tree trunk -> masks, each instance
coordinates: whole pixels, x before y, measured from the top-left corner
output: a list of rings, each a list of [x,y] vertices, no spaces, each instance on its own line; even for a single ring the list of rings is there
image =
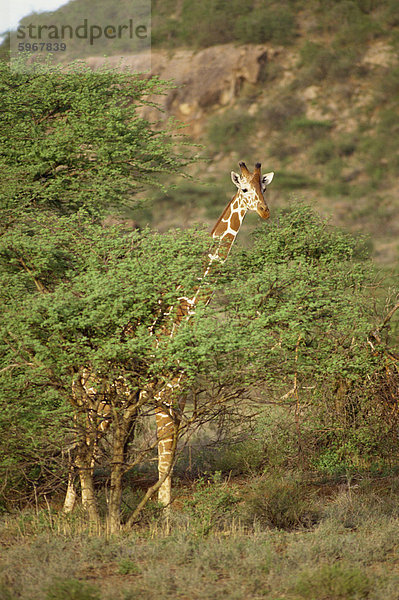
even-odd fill
[[[98,511],[97,503],[95,495],[93,475],[93,449],[92,444],[82,443],[78,450],[76,460],[76,465],[78,469],[81,485],[82,505],[88,516],[89,522],[99,528],[100,524],[100,517]]]
[[[117,426],[114,431],[113,450],[111,469],[110,491],[108,509],[108,521],[107,526],[108,532],[112,534],[119,532],[121,525],[120,514],[122,494],[122,479],[124,471],[126,434],[123,427]]]
[[[75,483],[76,475],[75,468],[73,464],[72,459],[70,459],[70,462],[68,476],[68,485],[63,507],[63,514],[70,514],[73,510],[75,506],[77,497],[77,493],[75,487]]]
[[[137,404],[124,408],[119,413],[115,410],[113,416],[113,424],[114,428],[113,432],[112,453],[111,471],[110,492],[108,508],[107,528],[110,534],[117,533],[121,528],[121,506],[123,487],[123,476],[125,472],[126,464],[126,454],[129,441],[134,434],[134,427],[137,416]]]

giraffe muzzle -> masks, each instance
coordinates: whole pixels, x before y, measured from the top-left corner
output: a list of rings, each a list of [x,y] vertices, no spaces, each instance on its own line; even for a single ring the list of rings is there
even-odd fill
[[[266,206],[258,205],[257,210],[258,215],[263,219],[268,219],[270,216],[270,211],[268,207]]]

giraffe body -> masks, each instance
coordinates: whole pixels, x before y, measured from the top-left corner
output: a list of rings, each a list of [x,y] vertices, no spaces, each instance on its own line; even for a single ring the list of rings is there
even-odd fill
[[[241,175],[231,172],[231,177],[238,190],[220,216],[211,232],[216,248],[208,254],[208,261],[193,298],[180,297],[173,323],[163,329],[162,336],[173,337],[182,322],[192,317],[199,301],[206,305],[212,297],[212,293],[204,290],[203,285],[209,277],[214,266],[225,261],[235,240],[247,211],[256,211],[263,220],[271,216],[263,195],[273,178],[274,172],[262,176],[260,163],[256,164],[253,172],[249,171],[244,163],[240,162]],[[87,507],[94,506],[94,490],[84,491],[89,487],[84,480],[91,481],[97,443],[113,422],[111,404],[106,400],[109,394],[117,394],[123,404],[128,403],[131,397],[128,384],[123,380],[114,383],[114,389],[101,390],[97,388],[97,383],[102,380],[89,368],[83,367],[73,385],[72,396],[75,406],[84,406],[82,413],[86,415],[86,429],[91,432],[91,442],[88,436],[81,445],[88,457],[82,467],[77,460],[71,462],[68,489],[63,510],[68,513],[72,510],[76,496],[74,488],[75,465],[80,476],[83,495],[82,500]],[[181,421],[181,416],[184,409],[184,401],[178,398],[184,374],[180,373],[169,381],[163,388],[154,394],[151,386],[141,391],[139,397],[144,399],[146,395],[152,397],[155,407],[158,447],[158,500],[164,506],[169,506],[171,501],[171,479]],[[170,317],[174,307],[170,307],[161,317]],[[153,335],[159,314],[148,332]],[[96,520],[97,516],[93,510],[92,520]],[[125,332],[130,333],[128,325]],[[138,400],[138,406],[143,403]]]
[[[260,170],[261,166],[258,162],[253,173],[249,171],[244,163],[240,161],[241,175],[231,172],[232,182],[237,186],[238,190],[217,221],[211,233],[213,239],[219,242],[215,252],[208,255],[209,260],[201,279],[201,283],[209,276],[215,263],[223,263],[226,259],[235,240],[247,211],[256,211],[263,220],[269,218],[270,213],[264,198],[266,187],[273,179],[274,173],[270,172],[262,177]],[[178,411],[174,406],[173,398],[178,392],[183,375],[179,375],[176,381],[170,383],[158,393],[156,398],[159,403],[156,412],[156,418],[158,441],[158,470],[160,486],[158,493],[158,500],[163,506],[168,506],[171,501],[171,482],[175,451],[181,419],[181,414],[184,407],[181,402]],[[172,327],[171,337],[183,320],[188,319],[195,314],[195,307],[200,297],[201,284],[192,299],[182,298],[177,318]],[[211,294],[207,292],[207,296],[204,301],[206,305],[211,300]]]

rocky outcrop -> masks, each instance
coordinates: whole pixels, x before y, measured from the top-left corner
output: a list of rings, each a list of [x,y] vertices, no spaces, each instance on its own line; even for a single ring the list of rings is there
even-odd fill
[[[174,86],[167,95],[157,98],[159,104],[170,114],[178,116],[180,120],[187,122],[193,121],[201,117],[204,111],[214,106],[224,106],[232,103],[245,83],[256,84],[261,77],[267,61],[278,53],[280,49],[262,45],[250,45],[236,46],[231,43],[207,48],[199,51],[180,49],[170,54],[166,51],[154,50],[151,54],[151,75],[156,75],[165,80],[173,80]],[[140,69],[140,65],[147,62],[148,56],[132,55],[124,57],[111,57],[107,59],[100,57],[91,57],[86,59],[87,64],[94,69],[102,67],[105,61],[112,66],[119,66],[127,70],[136,71]]]

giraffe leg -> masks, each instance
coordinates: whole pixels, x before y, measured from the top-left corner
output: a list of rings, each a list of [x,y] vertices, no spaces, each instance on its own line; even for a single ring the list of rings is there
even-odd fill
[[[86,466],[81,463],[79,465],[79,470],[81,486],[82,500],[82,507],[87,513],[90,523],[97,525],[100,523],[100,519],[98,511],[93,481],[92,470],[90,466]]]
[[[75,484],[76,474],[74,465],[71,458],[70,459],[69,469],[68,476],[68,485],[63,507],[62,511],[64,514],[68,514],[72,512],[74,508],[76,503],[77,495]]]
[[[177,426],[169,410],[165,406],[157,409],[156,418],[158,441],[158,469],[159,481],[163,480],[158,492],[158,500],[164,506],[170,505],[171,499],[171,490],[172,472],[175,455],[175,438],[177,433],[176,428]]]

